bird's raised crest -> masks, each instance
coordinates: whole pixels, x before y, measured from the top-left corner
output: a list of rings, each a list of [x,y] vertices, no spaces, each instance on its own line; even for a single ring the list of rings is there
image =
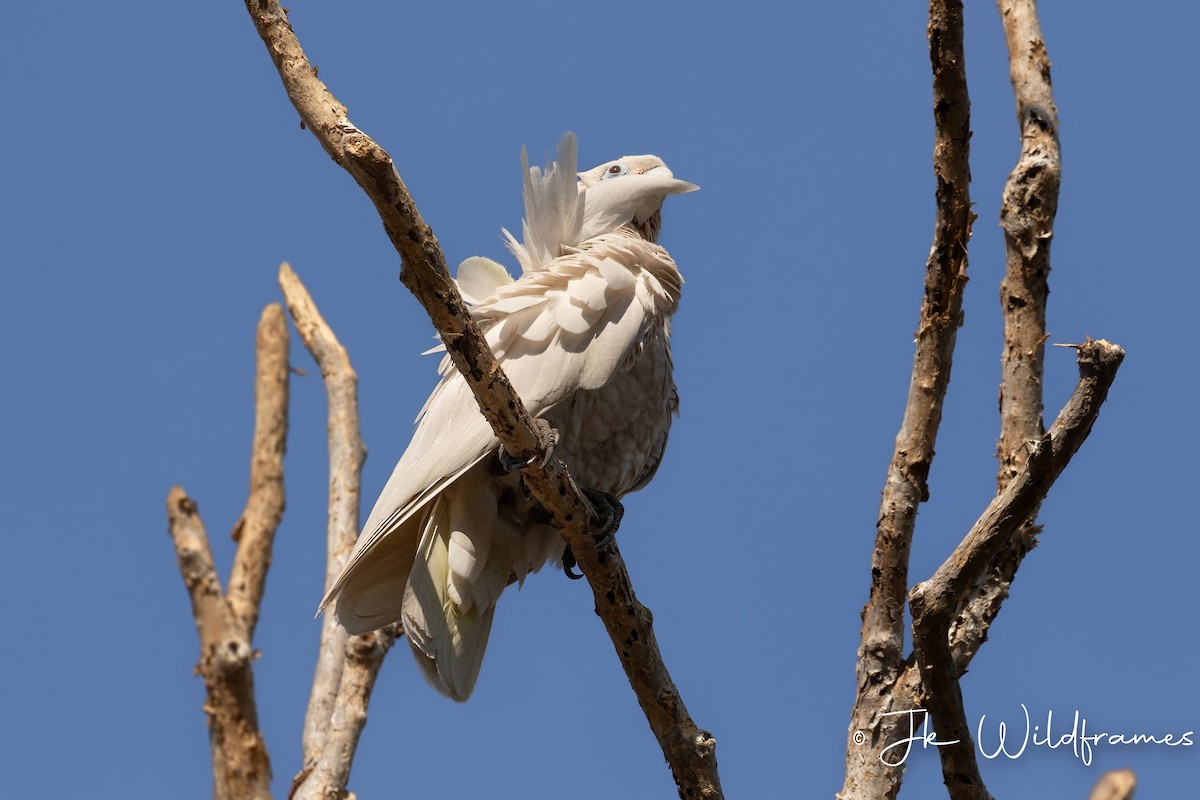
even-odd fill
[[[527,152],[522,148],[521,156],[524,181],[523,191],[525,214],[522,224],[523,242],[519,242],[507,229],[503,230],[507,245],[518,259],[525,273],[544,269],[547,264],[563,254],[562,246],[578,243],[584,215],[584,195],[579,189],[577,167],[577,140],[573,132],[566,132],[559,142],[556,157],[543,168],[529,166]]]

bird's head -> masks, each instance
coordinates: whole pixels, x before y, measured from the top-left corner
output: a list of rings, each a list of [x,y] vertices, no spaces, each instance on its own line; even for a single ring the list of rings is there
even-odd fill
[[[636,228],[644,238],[655,242],[661,225],[661,206],[668,195],[696,191],[699,186],[675,178],[671,171],[659,157],[652,155],[623,156],[600,165],[579,174],[579,190],[585,194],[584,209],[585,238],[629,224]]]

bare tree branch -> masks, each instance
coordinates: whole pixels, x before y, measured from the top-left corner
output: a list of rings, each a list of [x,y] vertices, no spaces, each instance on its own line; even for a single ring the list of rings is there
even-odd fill
[[[950,374],[957,329],[961,323],[962,297],[967,278],[967,247],[973,219],[969,196],[969,157],[970,121],[962,36],[962,3],[958,0],[931,0],[928,32],[934,88],[936,205],[937,211],[933,243],[926,267],[924,296],[916,338],[917,342],[908,398],[883,492],[872,564],[870,599],[865,609],[856,672],[857,688],[848,741],[846,781],[839,798],[895,797],[903,768],[886,768],[877,759],[884,742],[894,741],[903,721],[901,717],[882,718],[878,715],[890,708],[891,693],[903,668],[904,605],[908,587],[907,567],[918,506],[929,497],[927,481]],[[858,735],[867,735],[866,742],[855,741]]]
[[[272,303],[264,311],[257,335],[256,349],[258,362],[255,389],[255,423],[250,474],[250,489],[245,509],[233,530],[232,537],[238,544],[231,572],[226,601],[251,640],[255,630],[271,557],[274,536],[283,516],[285,501],[283,474],[283,460],[286,444],[288,401],[288,355],[286,322],[281,307]]]
[[[1108,771],[1098,780],[1089,796],[1089,800],[1128,800],[1133,796],[1137,781],[1134,772],[1128,769]]]
[[[229,591],[224,595],[198,508],[181,487],[172,487],[167,498],[168,523],[184,583],[188,590],[199,636],[201,655],[196,669],[204,681],[216,800],[269,799],[270,761],[257,719],[252,662],[255,657],[252,641],[271,555],[271,545],[283,511],[282,463],[287,432],[287,328],[282,309],[274,303],[265,308],[258,326],[255,407],[256,421],[251,462],[250,498],[235,532],[238,543]]]
[[[357,744],[366,723],[366,707],[380,667],[398,632],[395,626],[360,637],[349,637],[331,613],[324,617],[316,667],[303,736],[304,766],[292,783],[291,798],[341,797],[345,791]],[[295,272],[285,263],[280,266],[279,281],[300,337],[320,368],[327,394],[330,468],[327,537],[326,588],[334,581],[348,559],[358,534],[361,472],[366,453],[360,435],[357,396],[357,378],[348,356]]]
[[[980,777],[958,682],[959,674],[946,633],[953,618],[994,557],[1038,506],[1089,434],[1125,354],[1122,348],[1100,339],[1078,345],[1080,381],[1049,432],[1030,444],[1030,455],[1003,492],[994,499],[957,548],[930,579],[915,586],[908,597],[913,613],[914,648],[928,695],[927,705],[940,741],[959,741],[939,748],[945,782],[953,800],[985,800],[990,797]]]
[[[358,534],[360,503],[361,470],[366,453],[360,434],[357,398],[357,376],[350,363],[348,354],[319,312],[306,289],[289,265],[284,262],[279,269],[279,282],[299,335],[320,369],[327,395],[329,456],[329,484],[327,534],[326,588],[330,585],[345,565]],[[302,747],[306,763],[317,758],[324,747],[345,660],[346,633],[331,615],[325,615],[323,622],[312,690],[303,733]]]
[[[346,787],[359,739],[366,723],[369,700],[382,662],[399,634],[399,625],[391,625],[364,635],[346,638],[345,665],[338,685],[324,746],[316,759],[307,763],[294,780],[289,796],[290,800],[327,800],[347,797]]]
[[[998,491],[1002,491],[1025,462],[1028,442],[1042,436],[1043,372],[1050,249],[1062,175],[1057,113],[1053,97],[1048,54],[1041,34],[1035,0],[998,0],[1004,27],[1021,137],[1021,153],[1004,189],[1001,219],[1006,245],[1006,274],[1000,289],[1005,325],[1000,402],[1001,431],[997,449],[999,464]],[[982,644],[1024,556],[1035,546],[1038,532],[1036,508],[1008,545],[1002,549],[957,618],[951,632],[957,662],[963,670]]]
[[[540,463],[550,444],[533,422],[487,345],[449,276],[443,253],[386,152],[348,120],[346,109],[315,76],[281,6],[272,0],[247,0],[246,6],[298,113],[329,155],[352,176],[375,205],[387,233],[403,260],[401,280],[426,308],[453,361],[474,392],[481,409],[507,451],[517,460],[531,458]],[[650,725],[671,768],[682,797],[721,797],[713,739],[692,722],[656,646],[649,613],[638,603],[615,544],[597,552],[591,541],[603,522],[583,496],[560,460],[553,457],[545,466],[526,468],[524,481],[534,497],[548,511],[574,553],[593,590],[598,612],[603,620]]]

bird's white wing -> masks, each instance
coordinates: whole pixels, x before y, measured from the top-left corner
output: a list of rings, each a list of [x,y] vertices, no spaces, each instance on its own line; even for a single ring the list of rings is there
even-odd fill
[[[623,231],[591,239],[580,248],[554,260],[545,269],[499,289],[491,300],[474,311],[513,385],[532,414],[541,415],[575,391],[596,389],[606,384],[618,369],[627,368],[654,320],[674,312],[682,281],[665,249]]]
[[[581,241],[579,234],[582,225],[584,198],[577,181],[577,141],[574,133],[568,132],[560,140],[556,159],[544,169],[529,166],[526,151],[522,149],[525,215],[522,225],[523,243],[517,241],[509,231],[503,230],[508,247],[517,257],[525,273],[542,270],[552,261],[561,255],[563,245],[574,245]]]
[[[324,609],[357,571],[363,580],[356,582],[365,589],[383,583],[388,574],[396,585],[386,590],[381,585],[379,593],[399,600],[422,529],[412,517],[444,488],[495,449],[498,443],[490,426],[483,416],[468,385],[446,355],[439,367],[442,377],[419,415],[417,428],[409,445],[395,467],[371,512],[346,567],[322,600],[320,608]],[[390,541],[385,549],[379,547],[386,537],[408,537],[412,542]],[[390,563],[387,573],[374,574],[385,560]],[[381,615],[387,611],[384,605],[377,605]],[[351,632],[356,633],[373,629],[376,625]]]
[[[545,269],[499,287],[488,301],[472,310],[490,345],[530,413],[539,416],[576,391],[605,386],[616,370],[627,368],[655,320],[674,311],[683,281],[665,249],[623,231],[595,238],[582,247],[550,262]],[[416,432],[376,502],[345,570],[322,601],[322,608],[342,589],[351,573],[381,560],[371,555],[388,535],[411,537],[413,542],[390,542],[387,549],[413,553],[421,533],[419,525],[409,524],[414,515],[451,483],[496,449],[498,442],[464,379],[446,356],[441,365],[442,378],[420,414]]]

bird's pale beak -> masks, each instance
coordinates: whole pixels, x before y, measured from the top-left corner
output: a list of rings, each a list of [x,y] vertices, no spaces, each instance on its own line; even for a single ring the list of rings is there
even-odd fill
[[[699,186],[695,184],[674,178],[673,174],[669,168],[664,165],[653,168],[642,174],[646,176],[653,176],[656,180],[656,188],[660,188],[666,194],[680,194],[699,190]]]

